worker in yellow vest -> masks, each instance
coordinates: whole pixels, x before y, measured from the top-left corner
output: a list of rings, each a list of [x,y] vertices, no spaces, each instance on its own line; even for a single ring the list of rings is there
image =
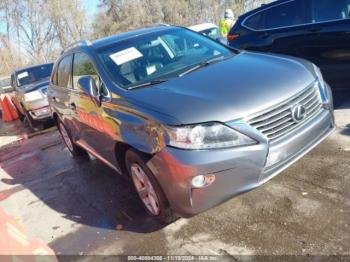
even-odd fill
[[[220,26],[219,24],[221,34],[223,37],[227,37],[228,34],[234,24],[234,15],[232,10],[231,9],[227,9],[226,11],[225,9],[224,17],[220,22]]]

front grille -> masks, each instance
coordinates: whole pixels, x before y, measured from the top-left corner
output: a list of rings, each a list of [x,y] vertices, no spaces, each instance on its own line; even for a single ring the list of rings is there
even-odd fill
[[[294,129],[301,125],[310,119],[314,116],[318,114],[322,107],[322,103],[317,83],[313,83],[313,84],[294,97],[283,103],[275,107],[269,109],[265,111],[261,112],[256,115],[251,117],[248,121],[250,125],[258,130],[268,137],[269,140],[275,140],[289,133]],[[298,105],[302,105],[305,110],[305,115],[303,119],[299,122],[295,120],[292,115],[292,109]]]

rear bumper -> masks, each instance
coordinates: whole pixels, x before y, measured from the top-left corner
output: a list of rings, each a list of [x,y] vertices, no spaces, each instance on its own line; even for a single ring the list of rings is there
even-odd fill
[[[181,150],[168,147],[156,155],[149,161],[148,165],[157,178],[174,211],[184,217],[190,217],[204,211],[225,201],[239,194],[255,188],[263,184],[278,174],[298,160],[327,137],[335,128],[333,114],[332,110],[323,109],[319,114],[289,134],[285,138],[274,143],[270,143],[260,134],[261,137],[255,137],[260,143],[256,145],[245,147],[220,150],[196,151]],[[215,175],[215,182],[207,188],[196,189],[191,187],[191,179],[197,175],[210,175]]]

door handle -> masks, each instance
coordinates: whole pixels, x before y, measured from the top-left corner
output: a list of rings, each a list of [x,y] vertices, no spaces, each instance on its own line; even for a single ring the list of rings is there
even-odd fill
[[[74,111],[76,111],[76,106],[74,102],[70,104],[69,103],[69,108]]]

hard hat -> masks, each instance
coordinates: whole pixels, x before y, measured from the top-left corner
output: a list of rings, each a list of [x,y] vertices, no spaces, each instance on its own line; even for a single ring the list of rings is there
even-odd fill
[[[226,9],[224,15],[224,17],[229,19],[233,19],[234,17],[233,11],[230,9]]]

